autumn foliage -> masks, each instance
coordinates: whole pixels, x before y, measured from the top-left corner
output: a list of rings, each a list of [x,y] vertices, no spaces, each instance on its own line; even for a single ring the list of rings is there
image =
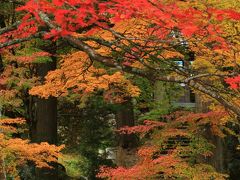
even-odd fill
[[[206,178],[225,179],[225,174],[216,173],[214,168],[201,161],[196,157],[207,157],[211,155],[211,145],[204,136],[205,126],[213,134],[220,137],[225,137],[226,132],[234,134],[232,130],[225,126],[231,119],[240,115],[239,89],[240,85],[239,66],[240,60],[239,41],[240,11],[232,5],[221,7],[220,3],[213,0],[200,1],[157,0],[27,0],[16,10],[21,21],[0,30],[0,52],[5,64],[0,76],[0,97],[3,113],[16,110],[17,114],[26,115],[20,108],[34,96],[42,98],[57,97],[71,97],[75,101],[84,101],[94,95],[102,95],[107,103],[120,104],[140,96],[141,92],[135,81],[137,77],[146,78],[151,85],[159,81],[170,82],[181,84],[198,94],[205,94],[216,108],[212,111],[207,113],[177,112],[161,117],[161,122],[154,119],[145,120],[142,125],[120,128],[120,133],[127,134],[138,133],[144,142],[144,146],[140,147],[138,152],[139,160],[137,164],[130,168],[120,167],[114,168],[102,167],[98,176],[102,178],[119,179],[135,179],[160,178],[171,179],[177,178],[186,179],[199,179]],[[56,162],[62,148],[45,143],[33,144],[29,141],[13,137],[17,131],[16,126],[23,124],[24,119],[0,119],[0,132],[1,159],[11,159],[5,170],[17,177],[17,167],[32,161],[38,167],[50,167],[49,163]],[[41,58],[56,58],[57,69],[48,72],[43,82],[36,75],[38,63]],[[35,49],[29,54],[20,53],[27,49],[36,45],[38,41],[55,42],[53,53]],[[71,47],[63,55],[59,55],[63,46]],[[178,67],[176,61],[181,61],[183,65]],[[29,44],[23,44],[29,40]]]
[[[13,119],[7,118],[5,119],[0,119],[0,125],[1,131],[0,135],[1,159],[1,163],[5,162],[2,166],[1,173],[10,174],[15,178],[19,178],[19,173],[18,168],[30,162],[35,163],[36,167],[43,168],[52,168],[51,163],[57,163],[60,156],[60,152],[63,146],[58,147],[54,145],[50,145],[45,142],[39,144],[35,143],[30,143],[30,141],[12,137],[13,134],[23,131],[19,128],[15,128],[17,126],[25,124],[25,120],[18,118]]]
[[[239,87],[240,80],[240,76],[238,76],[231,78],[227,78],[226,81],[230,86],[230,87],[234,89],[238,89]]]
[[[58,97],[62,96],[66,96],[70,94],[78,94],[80,99],[83,99],[99,91],[100,90],[104,91],[104,95],[105,99],[117,103],[119,103],[130,97],[135,97],[139,95],[140,91],[137,86],[134,86],[130,81],[126,79],[122,73],[118,72],[114,72],[110,75],[104,68],[96,68],[86,54],[81,52],[76,52],[72,54],[64,57],[60,69],[47,73],[46,80],[44,85],[36,86],[30,90],[30,94],[40,96],[46,98],[50,96]]]
[[[132,127],[125,127],[120,130],[120,132],[125,134],[140,133],[143,138],[150,135],[152,137],[147,139],[144,145],[138,149],[139,162],[134,166],[129,168],[119,167],[116,168],[102,167],[99,174],[99,177],[106,177],[110,179],[120,180],[121,179],[144,179],[148,178],[163,179],[181,178],[188,179],[209,179],[213,178],[220,179],[225,179],[226,175],[215,172],[215,169],[196,158],[198,157],[208,157],[212,155],[211,149],[214,147],[211,144],[207,142],[203,135],[204,133],[203,127],[209,126],[212,133],[218,136],[225,136],[219,124],[224,124],[229,117],[227,113],[223,111],[215,111],[204,114],[205,113],[192,113],[183,111],[179,111],[163,117],[161,121],[146,120],[143,125],[140,125]]]

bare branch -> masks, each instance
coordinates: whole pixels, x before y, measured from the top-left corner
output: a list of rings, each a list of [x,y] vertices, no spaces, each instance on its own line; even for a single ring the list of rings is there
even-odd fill
[[[39,32],[35,34],[25,38],[15,39],[8,41],[4,43],[0,44],[0,49],[5,47],[17,44],[28,41],[34,38],[40,37],[46,32]]]
[[[190,81],[191,80],[197,79],[205,77],[215,77],[213,76],[224,78],[233,76],[236,74],[225,74],[227,75],[220,74],[216,74],[207,73],[203,74],[199,74],[194,76],[192,76],[184,80],[185,82],[186,83]]]
[[[18,25],[22,24],[20,23],[22,22],[19,21],[15,22],[15,23],[11,25],[0,29],[0,35],[5,33],[16,29]]]

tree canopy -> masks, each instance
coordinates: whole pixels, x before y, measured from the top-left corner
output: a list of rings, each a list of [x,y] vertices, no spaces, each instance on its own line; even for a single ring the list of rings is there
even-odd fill
[[[207,143],[203,130],[203,126],[210,126],[211,133],[220,137],[230,134],[236,137],[235,129],[230,126],[239,124],[240,108],[239,93],[240,77],[239,73],[240,63],[240,48],[239,44],[240,18],[239,3],[235,0],[228,1],[202,0],[185,1],[175,0],[52,0],[17,0],[11,1],[3,0],[4,7],[11,9],[11,13],[7,16],[1,8],[0,14],[3,18],[0,31],[0,88],[0,110],[8,119],[3,119],[3,124],[9,120],[9,124],[22,124],[20,117],[25,119],[33,136],[37,136],[38,141],[45,141],[42,135],[44,131],[38,131],[38,124],[44,116],[40,116],[44,111],[45,104],[49,102],[49,107],[54,107],[52,117],[56,118],[56,98],[64,104],[71,103],[79,103],[77,107],[81,109],[83,119],[87,119],[84,113],[90,116],[99,112],[93,103],[95,97],[99,102],[113,105],[112,110],[106,110],[107,114],[116,113],[117,130],[124,137],[130,138],[133,133],[140,133],[141,141],[144,145],[138,150],[139,160],[130,168],[122,167],[116,168],[102,167],[97,177],[102,178],[107,177],[111,179],[132,178],[172,178],[179,177],[192,179],[202,177],[220,179],[226,178],[225,174],[218,173],[211,167],[202,163],[195,163],[199,157],[211,155],[211,145]],[[2,138],[0,145],[4,150],[3,157],[9,148],[25,159],[24,163],[31,161],[46,167],[50,166],[56,159],[62,146],[58,146],[46,144],[32,144],[22,139],[11,139],[16,132],[11,132],[10,136],[1,130]],[[207,101],[210,112],[195,113],[186,111],[177,111],[170,105],[177,94],[177,88],[181,89],[181,85],[198,95],[202,101]],[[133,118],[138,118],[143,114],[144,121],[139,120],[139,124],[118,122],[121,113]],[[143,109],[150,112],[149,107],[156,110],[162,110],[157,119],[142,113]],[[153,90],[157,82],[165,82],[156,88],[163,94],[161,100],[156,98],[157,93]],[[42,124],[56,132],[57,121],[51,121],[54,125],[43,124],[50,122],[46,121]],[[170,140],[174,141],[177,146],[165,148]],[[151,101],[159,101],[160,107],[151,107]],[[187,145],[179,144],[177,138],[186,139]],[[19,142],[19,147],[12,147],[13,141]],[[127,109],[133,109],[133,115],[129,115]],[[45,159],[41,154],[49,154],[49,159]],[[95,117],[91,118],[99,122],[102,117]],[[110,129],[115,125],[107,125],[103,128]],[[90,114],[88,108],[94,108],[94,113]],[[135,101],[134,108],[127,103]],[[29,154],[23,151],[23,147],[29,149]],[[139,108],[142,100],[144,107]],[[95,149],[90,152],[97,153]],[[35,123],[36,129],[32,128]]]

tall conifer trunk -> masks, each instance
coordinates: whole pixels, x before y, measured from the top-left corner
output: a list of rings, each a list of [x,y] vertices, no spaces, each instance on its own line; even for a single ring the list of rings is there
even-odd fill
[[[48,99],[44,99],[37,97],[36,96],[35,103],[35,113],[33,122],[31,128],[31,137],[33,142],[37,142],[38,143],[43,142],[47,142],[50,144],[56,144],[57,142],[57,99],[54,97],[49,97]],[[57,164],[54,169],[37,169],[36,172],[36,178],[39,180],[57,180],[58,178],[58,173]],[[39,63],[37,69],[37,74],[40,78],[43,83],[45,77],[49,71],[56,69],[56,59],[53,57],[51,62],[43,63]]]
[[[47,142],[51,144],[56,144],[57,142],[57,102],[56,98],[52,97],[47,98],[49,99],[38,98],[37,96],[35,103],[36,104],[35,108],[35,124],[32,128],[32,141],[35,142]],[[43,63],[39,64],[38,68],[37,69],[38,76],[39,76],[43,79],[47,73],[48,71],[53,70],[56,68],[56,62],[54,61],[55,62]]]
[[[118,143],[116,159],[116,163],[118,166],[122,166],[127,167],[133,165],[136,161],[136,157],[135,153],[137,144],[137,139],[135,135],[131,134],[132,135],[122,134],[118,134],[117,138]],[[116,114],[117,128],[118,129],[119,129],[126,126],[130,126],[130,127],[135,125],[134,114],[133,110],[133,106],[131,100],[129,100],[121,104]]]
[[[208,158],[207,159],[207,163],[211,164],[217,171],[222,173],[226,173],[227,169],[227,164],[229,163],[227,157],[226,157],[228,149],[227,150],[226,142],[224,142],[227,140],[215,135],[211,132],[209,128],[208,128],[205,133],[204,135],[210,142],[214,144],[215,148],[213,150],[213,155]],[[206,113],[210,111],[209,106],[211,105],[211,101],[210,100],[208,101],[207,102],[202,99],[201,95],[197,94],[196,97],[196,112],[201,113]]]
[[[156,81],[154,84],[154,97],[155,107],[153,108],[160,108],[169,109],[170,107],[170,101],[166,91],[166,85],[167,83],[159,81]],[[162,107],[163,106],[165,107]]]

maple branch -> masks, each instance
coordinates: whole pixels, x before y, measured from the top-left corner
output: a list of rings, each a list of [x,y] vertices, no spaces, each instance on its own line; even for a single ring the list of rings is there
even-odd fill
[[[220,94],[205,87],[201,84],[189,78],[185,81],[181,78],[177,79],[176,77],[163,77],[157,72],[151,74],[136,68],[134,68],[127,66],[121,66],[111,57],[107,57],[103,56],[98,53],[91,47],[77,38],[70,36],[66,36],[62,38],[66,40],[72,45],[72,46],[88,54],[89,57],[93,60],[95,60],[104,64],[107,66],[111,67],[115,67],[121,70],[129,73],[136,74],[140,76],[145,77],[151,80],[156,80],[172,82],[183,82],[189,85],[189,86],[206,94],[217,100],[220,103],[227,108],[231,110],[235,113],[240,117],[240,109],[237,105],[230,102],[221,96]],[[53,24],[46,14],[42,12],[39,12],[39,15],[42,20],[46,23],[48,27],[54,29],[60,30],[62,29]],[[175,71],[179,74],[184,75],[187,77],[191,76],[189,74],[180,69],[176,68]]]
[[[205,86],[197,82],[196,82],[192,79],[188,78],[184,80],[184,79],[171,76],[167,77],[159,77],[155,79],[161,81],[173,82],[180,83],[184,83],[188,85],[188,86],[193,88],[208,95],[216,100],[220,103],[225,107],[228,109],[233,111],[236,115],[240,117],[240,110],[239,106],[234,103],[232,103],[226,99],[224,98],[218,93],[205,87]]]
[[[187,82],[194,79],[197,79],[205,77],[213,77],[213,76],[226,78],[227,77],[231,77],[237,74],[235,74],[235,73],[223,75],[224,74],[218,74],[207,73],[203,74],[199,74],[194,76],[192,76],[184,80]]]
[[[162,76],[154,78],[154,76],[148,76],[151,75],[147,73],[130,67],[121,67],[121,71],[122,70],[129,73],[136,74],[149,79],[151,80],[155,79],[156,80],[171,82],[184,83],[188,84],[189,86],[206,94],[210,96],[215,99],[225,107],[231,110],[239,116],[240,116],[240,109],[237,105],[230,102],[224,98],[219,94],[213,91],[208,89],[199,83],[195,82],[195,81],[190,79],[184,80],[182,78],[178,78],[171,76],[162,77]],[[111,67],[115,67],[118,65],[113,62],[112,58],[106,57],[101,56],[95,52],[92,48],[85,44],[81,42],[82,41],[76,42],[75,40],[67,39],[71,42],[76,43],[79,45],[77,47],[81,50],[85,52],[92,58],[95,60],[104,64]]]
[[[107,47],[112,49],[112,47],[114,44],[114,43],[110,41],[106,41],[106,40],[94,37],[80,37],[76,38],[82,41],[94,41],[99,44]]]
[[[232,110],[233,112],[237,114],[238,117],[240,117],[240,110],[239,106],[235,104],[230,102],[222,97],[222,96],[217,93],[206,88],[202,85],[193,81],[194,80],[190,80],[187,84],[191,87],[192,87],[210,96],[215,99],[219,102],[225,107],[228,109]]]
[[[64,36],[63,39],[67,40],[67,42],[74,47],[88,54],[89,57],[93,60],[95,60],[104,64],[109,67],[114,67],[121,70],[144,77],[147,77],[148,75],[147,73],[139,69],[127,66],[120,65],[111,57],[109,57],[103,56],[98,53],[92,48],[88,45],[82,41],[74,37],[70,36]],[[44,13],[40,11],[39,13],[39,17],[45,22],[48,27],[54,29],[60,30],[62,29],[58,27],[52,23],[48,16]]]
[[[132,37],[128,37],[125,35],[116,31],[111,28],[104,27],[97,25],[98,27],[102,29],[110,32],[110,34],[111,32],[113,36],[119,39],[126,40],[133,42],[134,40],[147,41],[151,40],[152,42],[165,43],[169,43],[173,42],[169,40],[164,40],[156,39],[149,37],[151,38],[146,38]]]
[[[15,23],[11,25],[0,29],[0,35],[5,33],[16,29],[18,25],[22,24],[20,23],[22,22],[19,21],[15,22]]]
[[[89,57],[93,60],[97,61],[104,64],[105,65],[109,67],[113,67],[121,70],[127,72],[138,75],[142,77],[148,77],[149,74],[148,74],[144,71],[137,68],[121,65],[116,62],[112,57],[109,57],[103,56],[98,53],[92,48],[88,45],[80,40],[75,38],[71,36],[66,36],[62,39],[68,40],[66,41],[70,43],[70,45],[71,45],[76,48],[87,53]]]
[[[47,32],[39,32],[37,33],[25,38],[16,39],[9,41],[8,41],[4,43],[0,44],[0,49],[5,47],[17,44],[31,40],[31,39],[40,37]]]
[[[6,27],[0,29],[0,35],[1,35],[7,32],[14,30],[16,30],[18,26],[23,22],[19,21],[16,21],[16,22]],[[27,22],[30,21],[34,20],[36,18],[31,18],[27,20]]]

